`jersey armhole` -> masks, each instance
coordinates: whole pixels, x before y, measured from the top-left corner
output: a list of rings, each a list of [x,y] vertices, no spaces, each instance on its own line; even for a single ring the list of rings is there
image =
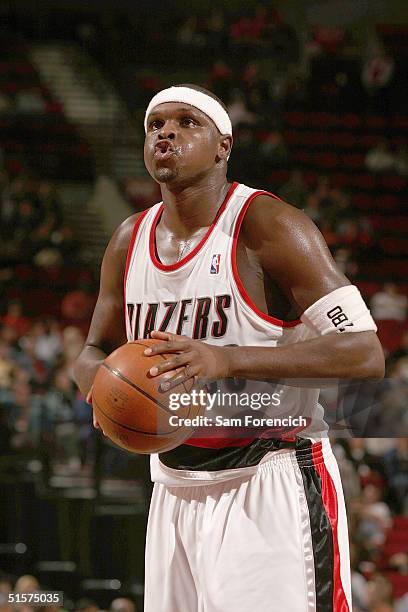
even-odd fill
[[[124,275],[124,283],[123,287],[124,291],[124,303],[125,325],[126,323],[127,310],[126,299],[126,290],[127,280],[128,274],[133,252],[134,247],[138,231],[143,220],[146,216],[150,209],[145,209],[136,220],[133,228],[131,237],[128,248],[127,253]]]
[[[247,199],[243,205],[238,215],[234,226],[231,256],[231,266],[233,275],[239,294],[250,309],[259,317],[265,321],[277,326],[285,328],[292,328],[302,323],[299,318],[293,321],[285,321],[265,313],[258,308],[253,301],[246,290],[238,271],[237,256],[236,257],[239,234],[245,215],[250,205],[255,198],[260,195],[267,195],[285,204],[282,200],[270,192],[260,190],[252,193]]]

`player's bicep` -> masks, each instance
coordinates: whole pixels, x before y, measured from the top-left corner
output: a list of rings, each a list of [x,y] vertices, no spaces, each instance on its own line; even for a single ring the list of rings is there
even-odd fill
[[[322,297],[343,286],[350,284],[348,280],[337,267],[322,235],[313,222],[301,211],[289,205],[262,195],[253,202],[247,214],[245,224],[245,234],[248,241],[256,251],[262,266],[296,308],[298,315],[302,314],[308,307]]]
[[[345,276],[338,268],[321,233],[311,220],[304,216],[296,228],[287,227],[284,257],[284,272],[281,282],[282,288],[296,306],[300,315],[310,306],[322,297],[339,288],[351,284]]]

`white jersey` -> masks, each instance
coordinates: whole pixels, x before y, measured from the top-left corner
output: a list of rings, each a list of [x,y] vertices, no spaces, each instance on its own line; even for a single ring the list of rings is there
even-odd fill
[[[228,345],[277,347],[306,340],[316,335],[301,321],[286,322],[261,312],[252,301],[239,277],[236,256],[239,231],[245,214],[253,198],[265,192],[253,189],[242,184],[233,183],[212,225],[196,247],[177,263],[164,264],[159,260],[155,245],[155,231],[163,210],[163,203],[158,203],[143,213],[136,222],[128,252],[125,277],[125,312],[127,337],[129,341],[147,337],[152,330],[166,331],[187,336],[220,346]],[[322,417],[322,410],[318,403],[319,390],[286,386],[282,384],[257,381],[246,381],[245,393],[278,391],[280,404],[275,403],[266,411],[276,418],[279,414],[294,417],[301,415],[312,420],[299,434],[303,437],[315,437],[327,429]]]

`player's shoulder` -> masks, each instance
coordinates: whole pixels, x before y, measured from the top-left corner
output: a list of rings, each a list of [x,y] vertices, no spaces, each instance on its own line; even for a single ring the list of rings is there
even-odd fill
[[[267,239],[273,236],[275,243],[281,238],[284,240],[300,234],[307,235],[318,231],[314,223],[303,211],[273,195],[268,193],[260,193],[255,195],[245,215],[242,225],[242,231],[248,238]]]
[[[116,229],[112,236],[111,240],[111,244],[117,249],[128,249],[134,229],[138,221],[148,210],[143,210],[132,215],[126,218]]]
[[[107,247],[104,258],[106,263],[112,262],[112,265],[123,264],[126,260],[128,250],[131,240],[134,228],[138,220],[143,216],[146,211],[140,211],[128,217],[117,227],[112,236]]]

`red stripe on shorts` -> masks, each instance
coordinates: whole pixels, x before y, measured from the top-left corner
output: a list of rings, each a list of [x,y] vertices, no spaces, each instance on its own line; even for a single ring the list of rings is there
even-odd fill
[[[334,557],[333,572],[333,612],[351,612],[349,607],[345,594],[341,579],[340,568],[340,555],[338,543],[338,505],[336,488],[329,472],[322,458],[322,443],[320,442],[312,445],[313,462],[314,466],[320,477],[322,490],[322,501],[331,525],[333,541],[333,553]]]

